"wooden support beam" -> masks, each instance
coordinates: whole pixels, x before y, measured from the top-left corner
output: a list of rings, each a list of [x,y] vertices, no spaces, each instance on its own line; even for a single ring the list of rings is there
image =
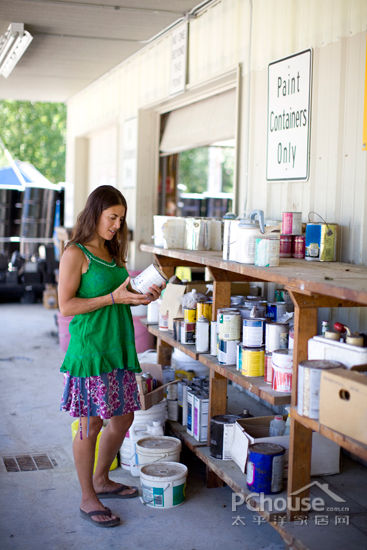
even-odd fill
[[[227,379],[216,372],[211,370],[210,372],[209,385],[209,398],[210,406],[208,418],[208,444],[210,447],[210,420],[212,416],[221,415],[225,414],[227,409]],[[213,472],[208,467],[206,471],[207,485],[208,488],[223,486],[223,481]]]
[[[330,308],[337,307],[361,307],[361,304],[353,301],[347,301],[340,298],[331,297],[313,293],[309,291],[300,291],[287,285],[285,288],[289,293],[290,295],[295,294],[298,306],[302,308],[313,308],[326,307]]]
[[[291,418],[290,439],[288,466],[288,519],[292,520],[302,515],[306,515],[306,512],[302,512],[300,507],[303,498],[309,497],[309,491],[311,464],[312,440],[312,430],[299,423],[293,418]]]

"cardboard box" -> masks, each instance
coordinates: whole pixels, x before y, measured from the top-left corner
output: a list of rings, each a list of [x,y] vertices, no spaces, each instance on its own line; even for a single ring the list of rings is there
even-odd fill
[[[183,312],[181,304],[183,295],[195,289],[202,294],[206,293],[208,284],[212,284],[212,281],[206,282],[199,282],[190,282],[184,285],[168,283],[162,297],[161,307],[161,311],[165,312],[168,311],[168,329],[173,331],[173,319],[176,318],[183,317]],[[248,295],[250,291],[249,283],[243,282],[231,282],[231,295]]]
[[[139,393],[141,408],[142,410],[146,410],[150,408],[154,405],[159,403],[165,396],[165,391],[167,387],[171,384],[175,383],[178,381],[173,381],[163,385],[163,371],[162,366],[158,364],[148,363],[141,363],[142,372],[149,372],[157,381],[158,387],[150,392],[144,394],[141,373],[137,374],[136,373],[136,377]]]
[[[270,422],[275,416],[267,416],[265,417],[257,417],[237,420],[234,427],[233,442],[231,451],[233,460],[240,468],[243,473],[245,473],[249,445],[260,442],[275,443],[281,445],[286,449],[285,458],[285,477],[287,477],[288,471],[288,461],[289,435],[270,437],[269,432]],[[328,475],[340,472],[340,447],[335,442],[331,441],[317,433],[313,431],[312,440],[311,475]]]
[[[341,368],[333,369],[322,372],[320,388],[320,414],[319,419],[320,423],[367,445],[367,365],[360,365],[350,370]]]

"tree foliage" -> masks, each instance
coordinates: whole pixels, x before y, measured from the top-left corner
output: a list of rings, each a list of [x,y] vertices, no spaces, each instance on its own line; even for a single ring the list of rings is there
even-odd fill
[[[9,151],[15,159],[32,163],[46,178],[55,183],[65,180],[65,145],[66,123],[66,106],[62,103],[39,102],[4,100],[0,104],[0,137]]]

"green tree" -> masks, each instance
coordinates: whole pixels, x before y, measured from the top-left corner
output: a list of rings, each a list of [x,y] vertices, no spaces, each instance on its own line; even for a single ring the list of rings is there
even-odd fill
[[[0,104],[0,137],[7,148],[15,159],[32,163],[46,178],[55,183],[65,180],[65,145],[66,123],[66,106],[62,103],[38,102],[3,100]]]
[[[178,183],[186,186],[185,193],[202,193],[207,190],[208,170],[208,148],[206,147],[199,148],[188,150],[180,153],[179,160]]]

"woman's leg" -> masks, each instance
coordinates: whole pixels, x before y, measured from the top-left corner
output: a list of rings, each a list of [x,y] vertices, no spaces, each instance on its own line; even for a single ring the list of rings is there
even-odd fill
[[[87,417],[81,417],[82,427],[82,440],[78,430],[73,442],[73,448],[74,460],[81,488],[81,508],[84,512],[88,512],[98,510],[102,510],[105,508],[96,495],[93,485],[93,468],[94,464],[96,440],[102,426],[102,420],[98,417],[89,417],[89,432],[87,438]],[[109,521],[117,516],[105,516],[101,515],[92,518],[97,521]]]
[[[134,419],[134,413],[133,412],[119,416],[113,416],[109,421],[107,426],[103,430],[99,442],[99,446],[97,466],[94,475],[93,482],[96,493],[110,491],[116,489],[119,484],[114,482],[109,479],[109,470],[112,463],[123,442],[126,434]],[[137,491],[134,488],[121,490],[121,494],[132,494]]]

